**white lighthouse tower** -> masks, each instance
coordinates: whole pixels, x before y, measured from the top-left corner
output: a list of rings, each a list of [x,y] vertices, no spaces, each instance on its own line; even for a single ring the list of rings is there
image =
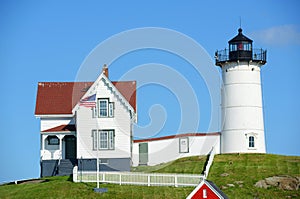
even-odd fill
[[[266,62],[266,50],[252,48],[252,40],[242,34],[242,29],[238,28],[238,35],[229,41],[229,49],[218,51],[215,53],[216,65],[221,67],[222,71],[223,86],[222,89],[222,118],[221,141],[221,153],[266,153],[264,129],[262,96],[261,81],[261,68]]]

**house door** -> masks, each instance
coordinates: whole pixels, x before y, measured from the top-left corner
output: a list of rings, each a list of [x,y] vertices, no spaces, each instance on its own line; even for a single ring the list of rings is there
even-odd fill
[[[148,143],[140,143],[139,146],[139,165],[147,165],[148,163]]]
[[[65,159],[76,159],[76,137],[72,135],[68,135],[64,137],[65,145]]]

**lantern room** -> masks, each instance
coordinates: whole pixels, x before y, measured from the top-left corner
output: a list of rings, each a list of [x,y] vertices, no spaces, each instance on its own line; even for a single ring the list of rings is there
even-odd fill
[[[229,41],[229,60],[234,60],[232,61],[241,60],[247,60],[247,61],[252,59],[252,43],[253,41],[242,34],[242,30],[240,27],[238,30],[238,35]]]
[[[234,38],[229,41],[228,40],[229,48],[227,49],[216,51],[215,55],[216,65],[217,65],[221,67],[225,63],[235,61],[233,62],[240,61],[247,61],[260,62],[264,64],[266,63],[266,50],[260,49],[253,49],[253,41],[244,35],[243,36],[242,30],[240,27],[238,30],[238,34]]]

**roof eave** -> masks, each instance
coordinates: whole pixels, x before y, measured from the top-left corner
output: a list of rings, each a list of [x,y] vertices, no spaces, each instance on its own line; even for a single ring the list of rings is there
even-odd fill
[[[38,118],[50,118],[65,117],[74,117],[74,114],[35,114],[35,117]]]
[[[44,131],[39,132],[42,134],[46,134],[44,135],[49,134],[70,134],[78,132],[76,131],[45,131],[47,132]]]

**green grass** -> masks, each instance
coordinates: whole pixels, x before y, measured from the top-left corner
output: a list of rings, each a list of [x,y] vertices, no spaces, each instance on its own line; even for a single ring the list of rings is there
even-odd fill
[[[275,175],[283,175],[300,176],[300,157],[258,154],[231,154],[227,155],[216,155],[208,179],[211,180],[220,187],[225,186],[230,183],[236,185],[222,190],[227,194],[229,198],[241,198],[245,199],[250,198],[286,198],[289,196],[292,198],[300,198],[300,191],[285,191],[274,188],[264,189],[257,188],[253,186],[257,181]],[[101,184],[101,187],[108,188],[108,192],[103,194],[94,193],[93,188],[97,185],[94,183],[73,183],[69,177],[52,177],[50,178],[44,178],[48,181],[42,183],[34,184],[6,185],[0,186],[0,198],[100,198],[180,198],[184,198],[195,188],[191,187],[180,188],[170,187],[157,187],[137,186],[125,185]],[[201,174],[207,157],[194,156],[177,160],[173,162],[152,167],[141,167],[133,168],[134,171],[138,171],[166,173],[186,173]],[[219,176],[224,173],[228,173],[230,176],[223,177]],[[243,181],[241,188],[235,181]]]
[[[205,163],[207,158],[206,156],[192,156],[194,157],[189,157],[183,158],[167,163],[154,166],[144,166],[134,167],[132,170],[136,172],[147,172],[166,173],[180,173],[197,174],[201,174],[204,168]]]
[[[228,188],[223,190],[230,198],[285,198],[289,196],[293,198],[300,198],[299,191],[285,191],[274,188],[265,189],[257,188],[253,186],[257,181],[271,176],[278,175],[283,175],[300,176],[300,157],[272,155],[270,154],[244,154],[240,155],[234,154],[236,155],[219,155],[215,156],[215,159],[208,178],[216,183],[219,187],[224,186],[228,184],[235,184],[235,187]],[[237,181],[244,181],[242,188],[235,182]],[[223,173],[227,173],[230,175],[226,177],[219,176]]]
[[[108,192],[103,194],[95,193],[92,189],[96,187],[96,183],[74,183],[70,181],[69,177],[51,177],[49,178],[45,178],[49,181],[43,183],[33,184],[6,185],[0,186],[0,198],[22,198],[26,199],[39,198],[54,198],[52,199],[61,198],[110,198],[108,199],[115,198],[151,198],[151,199],[155,198],[159,199],[168,198],[184,198],[194,189],[191,187],[180,188],[168,187],[157,187],[137,186],[125,185],[101,184],[100,187],[103,188],[108,188]]]

